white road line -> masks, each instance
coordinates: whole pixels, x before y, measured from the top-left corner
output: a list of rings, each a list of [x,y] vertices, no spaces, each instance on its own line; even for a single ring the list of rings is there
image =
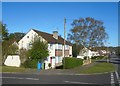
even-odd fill
[[[97,84],[95,83],[89,83],[83,82],[79,82],[67,81],[63,81],[67,83],[78,84]]]
[[[115,86],[114,77],[112,72],[111,75],[111,86]]]
[[[24,79],[34,80],[38,80],[40,79],[34,78],[26,78]]]
[[[120,86],[120,79],[117,71],[115,72],[118,82],[119,86]]]
[[[16,79],[22,79],[33,80],[40,80],[37,78],[26,78],[14,77],[0,77],[1,78],[5,78]]]
[[[115,72],[117,79],[118,80],[119,80],[119,76],[117,71]]]

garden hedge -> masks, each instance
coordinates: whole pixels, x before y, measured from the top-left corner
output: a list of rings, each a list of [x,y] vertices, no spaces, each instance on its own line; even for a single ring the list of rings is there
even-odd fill
[[[63,62],[62,60],[63,64],[63,68],[65,69],[69,69],[77,67],[83,64],[83,60],[79,58],[72,58],[67,57],[63,58]]]
[[[37,68],[37,66],[38,60],[31,60],[29,59],[23,63],[23,66],[26,68]]]

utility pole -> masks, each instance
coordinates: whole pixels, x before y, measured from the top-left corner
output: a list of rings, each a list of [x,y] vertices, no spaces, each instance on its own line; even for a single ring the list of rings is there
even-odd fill
[[[66,18],[64,18],[64,69],[65,67],[65,49],[66,39],[65,41],[66,37]]]

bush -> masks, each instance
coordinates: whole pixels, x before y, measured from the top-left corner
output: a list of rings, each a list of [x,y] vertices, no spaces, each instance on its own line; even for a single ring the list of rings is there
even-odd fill
[[[87,60],[87,56],[86,57],[85,55],[84,60]]]
[[[101,59],[105,57],[103,56],[95,56],[90,59]]]
[[[52,66],[50,62],[48,65],[50,69],[51,67]]]
[[[38,60],[31,60],[29,59],[25,61],[22,65],[26,68],[37,68],[37,66]]]
[[[63,68],[68,69],[77,67],[83,64],[83,60],[78,58],[72,58],[66,57],[68,58],[63,58]]]

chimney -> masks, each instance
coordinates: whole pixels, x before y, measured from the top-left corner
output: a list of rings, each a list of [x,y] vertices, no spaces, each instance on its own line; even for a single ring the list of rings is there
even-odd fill
[[[56,39],[58,39],[58,31],[53,31],[53,37]]]

